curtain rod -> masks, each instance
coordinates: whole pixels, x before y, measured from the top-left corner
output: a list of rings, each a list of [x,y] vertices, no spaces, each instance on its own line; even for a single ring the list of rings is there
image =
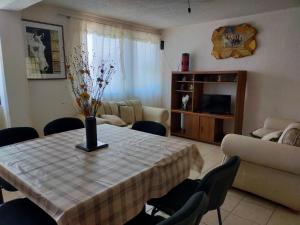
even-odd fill
[[[98,16],[92,16],[80,13],[75,13],[71,15],[72,14],[66,13],[58,13],[58,15],[64,17],[68,19],[75,18],[73,19],[85,20],[90,22],[94,22],[100,24],[114,26],[118,25],[125,29],[137,31],[150,33],[158,35],[161,35],[161,30],[145,26],[128,22],[121,21],[117,20],[110,19]]]

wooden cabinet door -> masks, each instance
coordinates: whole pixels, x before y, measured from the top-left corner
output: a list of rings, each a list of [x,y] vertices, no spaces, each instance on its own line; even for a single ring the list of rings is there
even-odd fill
[[[184,119],[185,135],[190,138],[194,139],[198,139],[199,135],[199,116],[197,115],[186,114],[188,115],[184,115]]]
[[[215,124],[215,119],[211,117],[200,116],[199,123],[199,139],[206,142],[214,142]]]

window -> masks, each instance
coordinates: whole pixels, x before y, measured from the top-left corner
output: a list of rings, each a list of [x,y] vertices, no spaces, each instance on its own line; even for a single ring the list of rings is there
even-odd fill
[[[145,33],[124,30],[113,27],[92,24],[90,29],[89,24],[87,26],[87,46],[89,54],[89,59],[92,64],[95,65],[103,60],[108,60],[114,63],[117,71],[113,78],[111,83],[107,88],[104,94],[104,100],[118,100],[133,99],[135,98],[141,100],[143,104],[151,105],[155,106],[160,105],[161,97],[161,71],[160,60],[159,37],[156,37],[155,41],[151,40],[152,35]]]

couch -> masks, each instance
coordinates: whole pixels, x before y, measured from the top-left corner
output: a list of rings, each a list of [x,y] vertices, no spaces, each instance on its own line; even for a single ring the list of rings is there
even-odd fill
[[[169,118],[169,113],[167,109],[155,107],[145,106],[138,100],[128,100],[126,101],[118,101],[120,102],[112,101],[104,101],[97,111],[96,118],[97,124],[110,124],[114,125],[121,126],[131,127],[134,122],[143,120],[150,121],[155,121],[163,124],[168,131],[168,124],[167,122]],[[80,114],[77,116],[84,122],[84,116]]]
[[[225,158],[235,155],[241,156],[241,164],[233,185],[235,187],[260,196],[286,206],[296,211],[300,211],[300,147],[268,141],[257,138],[233,134],[227,134],[221,143],[221,148],[225,155]],[[282,130],[282,131],[294,120],[285,120],[274,118],[269,118],[265,121],[264,126],[261,130],[266,135],[271,132]]]

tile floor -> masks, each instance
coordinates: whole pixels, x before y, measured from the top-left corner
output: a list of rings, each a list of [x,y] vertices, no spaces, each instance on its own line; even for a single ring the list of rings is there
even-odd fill
[[[236,189],[231,189],[228,194],[225,201],[221,209],[223,221],[223,225],[300,225],[300,213],[297,213],[277,204],[253,195]],[[190,141],[196,143],[204,160],[204,167],[201,174],[195,171],[191,171],[190,178],[196,178],[203,177],[208,171],[217,166],[222,162],[223,156],[220,147],[199,142]],[[211,211],[206,214],[199,225],[218,225],[217,215],[216,211]],[[4,196],[5,200],[13,199],[22,195],[19,193],[12,193],[4,192]]]

